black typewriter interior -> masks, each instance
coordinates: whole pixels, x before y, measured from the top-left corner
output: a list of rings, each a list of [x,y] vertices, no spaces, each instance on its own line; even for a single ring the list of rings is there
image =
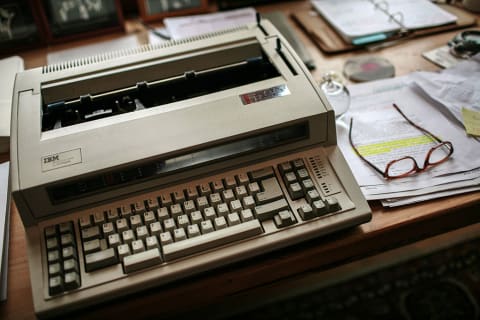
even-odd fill
[[[132,86],[120,88],[110,92],[104,92],[97,94],[86,94],[70,100],[52,102],[42,106],[42,131],[48,131],[102,118],[140,110],[147,108],[158,107],[174,102],[192,98],[276,77],[280,75],[275,66],[271,63],[266,55],[263,54],[224,66],[197,71],[190,70],[176,76],[158,80],[132,83]]]

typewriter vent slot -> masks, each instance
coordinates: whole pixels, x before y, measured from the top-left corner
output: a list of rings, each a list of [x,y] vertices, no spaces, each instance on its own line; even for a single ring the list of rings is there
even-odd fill
[[[65,70],[84,66],[92,64],[105,62],[105,61],[123,57],[138,54],[144,52],[151,51],[152,47],[149,45],[146,45],[137,47],[119,50],[97,55],[93,56],[86,57],[79,59],[67,61],[60,63],[44,66],[42,70],[43,74]]]
[[[337,188],[331,183],[331,175],[328,168],[324,163],[325,160],[318,156],[308,158],[311,165],[311,167],[319,183],[321,191],[327,196],[339,192]]]
[[[151,44],[143,45],[138,47],[119,50],[97,55],[55,64],[45,66],[41,69],[43,74],[61,71],[65,70],[103,62],[110,60],[133,55],[145,52],[148,52],[195,41],[199,41],[226,34],[236,32],[243,30],[248,30],[248,26],[241,26],[235,28],[223,30],[215,32],[203,34],[183,39],[166,41],[165,42],[152,45]]]

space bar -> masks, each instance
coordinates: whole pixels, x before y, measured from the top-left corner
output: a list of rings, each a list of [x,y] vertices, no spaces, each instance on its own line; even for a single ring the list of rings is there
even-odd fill
[[[262,226],[258,220],[253,220],[246,222],[199,236],[163,246],[164,260],[169,261],[192,254],[206,250],[231,242],[244,239],[256,235],[263,233]]]

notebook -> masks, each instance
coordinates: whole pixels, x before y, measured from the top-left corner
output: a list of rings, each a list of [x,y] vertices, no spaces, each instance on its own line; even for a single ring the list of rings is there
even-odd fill
[[[341,1],[333,0],[312,0],[312,5],[318,12],[337,32],[347,43],[351,43],[355,45],[363,45],[367,43],[385,40],[400,33],[408,33],[409,31],[455,23],[457,19],[456,16],[446,11],[427,0],[387,0],[383,1],[377,0],[345,0]]]

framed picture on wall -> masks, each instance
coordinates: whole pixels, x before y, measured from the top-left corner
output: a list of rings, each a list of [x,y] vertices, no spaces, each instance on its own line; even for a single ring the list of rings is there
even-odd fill
[[[139,14],[143,21],[152,21],[161,19],[165,17],[172,16],[185,15],[206,12],[208,9],[208,0],[138,0]]]
[[[5,55],[19,50],[32,48],[45,43],[45,39],[43,30],[41,20],[36,14],[37,13],[34,9],[34,5],[33,0],[14,0],[8,1],[0,0],[0,55]]]
[[[71,39],[95,35],[110,32],[123,30],[124,26],[123,15],[121,9],[121,5],[119,0],[39,0],[39,10],[43,19],[47,33],[48,40],[51,42],[56,42],[60,40]]]

